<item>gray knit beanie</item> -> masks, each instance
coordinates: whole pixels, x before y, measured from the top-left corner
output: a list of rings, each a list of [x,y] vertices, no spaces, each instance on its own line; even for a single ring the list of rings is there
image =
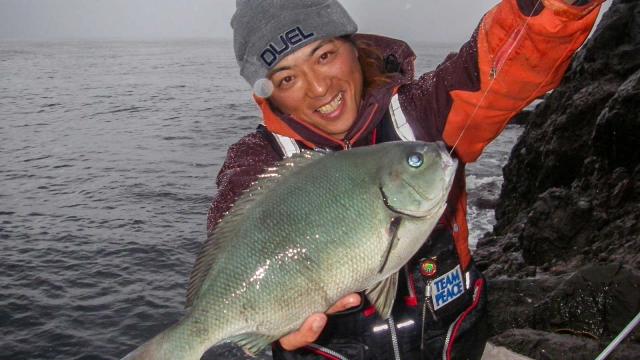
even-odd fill
[[[258,80],[265,78],[269,70],[285,57],[306,45],[321,39],[353,34],[357,31],[357,25],[337,0],[236,0],[236,11],[231,21],[231,26],[234,32],[234,47],[236,58],[240,68],[240,73],[249,84],[253,87]]]

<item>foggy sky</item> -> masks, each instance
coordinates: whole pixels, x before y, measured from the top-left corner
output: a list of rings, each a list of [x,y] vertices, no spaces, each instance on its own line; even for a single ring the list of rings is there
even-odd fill
[[[165,38],[218,37],[231,38],[230,20],[235,8],[235,0],[0,0],[0,38]],[[499,1],[497,0],[340,0],[359,26],[359,32],[374,33],[409,40],[442,41],[463,41],[467,39],[484,13]]]
[[[230,20],[235,8],[235,0],[0,0],[0,38],[204,38],[216,37],[231,38]],[[443,41],[463,42],[469,37],[484,13],[500,0],[340,0],[359,26],[359,32],[378,34],[408,40]]]

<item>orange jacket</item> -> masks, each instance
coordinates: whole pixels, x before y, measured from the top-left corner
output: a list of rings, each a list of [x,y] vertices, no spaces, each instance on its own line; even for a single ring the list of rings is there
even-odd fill
[[[570,63],[573,54],[585,41],[596,19],[600,5],[605,0],[596,0],[582,6],[571,6],[559,0],[542,0],[544,9],[532,9],[537,2],[524,0],[505,0],[485,15],[476,31],[476,40],[479,87],[477,91],[455,90],[450,91],[452,102],[442,135],[445,142],[453,148],[462,162],[476,161],[484,148],[503,130],[510,118],[539,96],[556,87]],[[459,230],[454,235],[463,270],[472,256],[468,247],[468,232],[466,218],[466,193],[463,187],[457,189],[459,193],[456,205],[455,215]]]

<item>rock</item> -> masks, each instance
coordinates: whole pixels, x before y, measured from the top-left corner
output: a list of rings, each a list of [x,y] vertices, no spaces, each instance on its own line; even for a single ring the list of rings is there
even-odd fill
[[[536,305],[541,303],[545,300],[547,295],[553,292],[563,281],[566,277],[558,276],[543,276],[539,278],[527,278],[521,279],[510,277],[505,277],[489,280],[489,288],[488,293],[490,306],[489,309],[489,328],[490,334],[500,334],[509,330],[523,328],[536,328],[536,323],[538,316]]]
[[[590,334],[597,338],[612,339],[631,321],[640,310],[640,274],[619,264],[588,265],[575,272],[564,281],[540,303],[536,305],[534,312],[534,324],[532,328],[557,331],[561,329],[568,329],[572,331]],[[640,344],[640,329],[628,336],[628,340]]]
[[[510,330],[492,339],[493,344],[506,347],[518,353],[535,359],[554,360],[593,360],[600,354],[602,349],[607,344],[602,344],[597,340],[592,338],[588,335],[578,333],[560,334],[527,329]],[[606,359],[613,360],[623,360],[638,359],[638,354],[640,354],[640,346],[635,344],[622,344]]]
[[[508,124],[513,125],[511,124],[522,125],[526,124],[526,123],[528,119],[531,114],[531,110],[522,110],[510,119]]]
[[[589,236],[592,232],[591,205],[587,202],[575,197],[567,189],[552,188],[539,196],[538,200],[531,207],[518,238],[523,250],[523,257],[528,264],[535,265],[540,265],[553,259],[566,260],[575,256],[589,241]]]
[[[559,87],[545,97],[527,118],[524,132],[512,150],[509,161],[503,170],[504,181],[496,207],[496,224],[493,231],[478,242],[473,258],[489,280],[489,326],[493,342],[535,359],[594,359],[640,309],[640,0],[614,0],[593,35],[576,54]],[[636,329],[623,344],[629,351],[619,350],[609,358],[640,359],[640,329]]]
[[[485,347],[485,349],[481,360],[531,360],[531,358],[523,356],[519,354],[513,352],[504,347],[500,346],[496,346],[493,344],[488,342]]]
[[[467,200],[468,204],[475,207],[479,209],[495,209],[498,200],[498,196],[500,192],[500,184],[496,181],[489,181],[477,185],[472,191],[470,190],[467,195]]]
[[[607,174],[624,164],[630,174],[638,164],[638,147],[631,145],[638,136],[638,99],[639,95],[636,72],[640,70],[640,34],[637,1],[614,1],[591,38],[576,55],[560,86],[546,97],[545,101],[535,108],[518,143],[514,146],[509,163],[505,166],[502,193],[496,212],[498,223],[495,230],[498,234],[506,232],[520,212],[524,211],[537,201],[538,195],[551,188],[570,188],[577,179]],[[625,53],[624,59],[611,55]]]

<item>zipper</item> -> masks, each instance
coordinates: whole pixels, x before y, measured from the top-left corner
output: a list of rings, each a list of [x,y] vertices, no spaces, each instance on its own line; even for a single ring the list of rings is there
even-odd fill
[[[363,132],[368,126],[371,121],[374,114],[378,106],[377,102],[376,104],[374,104],[373,108],[370,112],[368,119],[367,119],[362,127],[359,132],[355,134],[352,138],[353,141],[357,140]],[[352,148],[351,143],[349,140],[345,139],[343,141],[343,150],[348,150]]]
[[[326,134],[309,124],[291,115],[290,114],[290,118],[294,120],[299,124],[305,127],[310,131],[322,137],[335,143],[339,143],[339,140]]]
[[[374,103],[373,108],[370,112],[368,117],[366,121],[364,123],[362,127],[352,138],[352,140],[357,140],[366,129],[371,122],[374,114],[378,107],[378,103]]]
[[[451,340],[452,340],[453,333],[459,322],[470,310],[476,306],[479,299],[479,294],[481,290],[482,285],[482,281],[478,280],[474,286],[473,301],[472,305],[456,318],[456,320],[450,325],[445,339],[442,356],[442,360],[450,360],[448,356],[448,352]]]
[[[409,266],[407,263],[404,268],[405,272],[405,276],[407,281],[408,295],[412,299],[416,297],[414,287],[412,283],[409,271]]]
[[[425,358],[424,357],[424,337],[425,333],[426,313],[426,309],[428,308],[434,321],[437,321],[438,319],[433,308],[431,300],[431,281],[428,281],[425,290],[425,297],[422,310],[422,324],[421,341],[420,345],[421,359]]]
[[[339,360],[349,360],[349,359],[342,355],[328,348],[318,345],[314,343],[311,343],[307,345],[306,346],[317,350],[323,353],[331,356]]]
[[[443,349],[442,358],[444,360],[449,360],[447,356],[447,349],[448,349],[451,338],[453,327],[459,320],[462,315],[459,315],[449,328],[446,336],[444,345]]]
[[[495,77],[504,64],[506,58],[512,50],[516,43],[520,35],[523,30],[523,26],[518,26],[511,34],[503,46],[496,52],[489,75],[490,79],[496,78]]]
[[[398,341],[396,330],[395,323],[392,316],[389,316],[387,320],[391,337],[394,352],[395,360],[401,360]]]
[[[434,321],[437,321],[438,319],[435,313],[435,311],[433,307],[431,290],[432,291],[431,285],[431,281],[428,281],[426,286],[425,289],[425,300],[423,308],[423,320],[424,318],[424,307],[428,307]]]

